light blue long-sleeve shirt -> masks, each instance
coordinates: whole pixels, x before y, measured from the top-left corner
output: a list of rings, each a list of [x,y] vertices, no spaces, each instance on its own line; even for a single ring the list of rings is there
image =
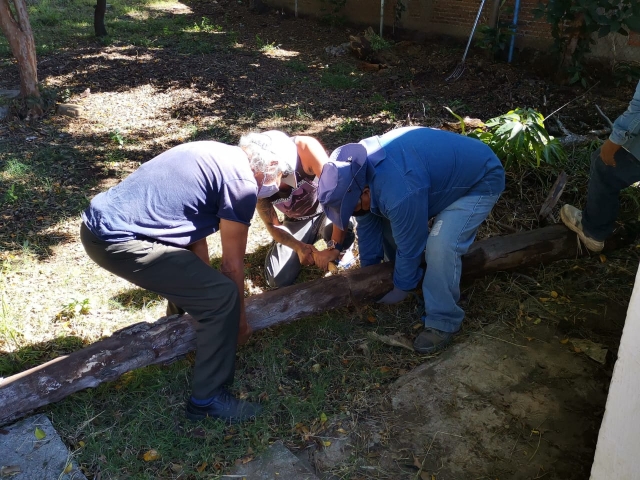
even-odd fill
[[[640,83],[639,81],[634,95],[626,111],[615,120],[612,131],[609,138],[612,142],[622,146],[638,159],[640,159]]]
[[[394,130],[384,135],[368,138],[361,142],[367,149],[367,183],[370,189],[370,214],[360,218],[357,226],[360,261],[363,266],[380,263],[385,255],[383,250],[385,223],[389,222],[396,247],[394,285],[403,290],[410,290],[416,287],[423,273],[420,266],[429,233],[428,221],[458,199],[469,194],[480,195],[498,195],[503,191],[505,183],[503,166],[489,147],[477,140],[449,132],[423,127],[407,127]]]

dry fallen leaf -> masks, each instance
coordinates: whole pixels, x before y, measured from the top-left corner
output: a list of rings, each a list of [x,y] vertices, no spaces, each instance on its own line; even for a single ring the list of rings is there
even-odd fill
[[[580,353],[582,352],[590,358],[594,360],[603,365],[606,364],[606,360],[608,349],[601,344],[596,343],[586,339],[570,339],[576,353]]]
[[[154,461],[160,458],[160,455],[158,451],[154,449],[149,450],[143,454],[143,460],[146,462]]]
[[[319,364],[315,364],[312,366],[312,370],[315,374],[316,373],[320,372],[321,368],[321,365]]]
[[[63,469],[63,474],[67,474],[70,473],[73,467],[71,463],[67,463],[67,464],[64,470]]]
[[[367,317],[367,321],[370,323],[374,323],[376,322],[376,318],[374,316],[370,315]]]
[[[555,291],[551,291],[550,294],[552,298],[556,298],[558,297],[558,293]]]
[[[208,464],[206,463],[208,462],[203,462],[203,463],[197,466],[196,469],[198,473],[202,473],[206,468]]]
[[[605,263],[607,261],[607,257],[603,254],[601,254],[600,253],[599,258],[601,262],[601,263]]]
[[[331,445],[331,441],[322,441],[323,446],[325,447],[329,447]]]
[[[326,423],[328,419],[327,415],[323,412],[320,417],[321,424],[322,424]]]
[[[38,427],[36,427],[34,434],[36,439],[38,440],[42,440],[46,437],[46,433],[41,429]]]
[[[393,369],[387,366],[383,366],[379,368],[381,373],[386,373],[392,370]]]

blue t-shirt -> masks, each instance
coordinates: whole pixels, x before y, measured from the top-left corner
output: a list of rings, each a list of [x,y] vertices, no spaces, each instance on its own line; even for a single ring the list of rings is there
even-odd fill
[[[460,198],[466,196],[498,196],[505,188],[505,175],[501,162],[487,145],[477,140],[449,132],[423,127],[404,127],[377,137],[371,137],[360,142],[367,150],[367,182],[371,193],[370,214],[358,219],[358,234],[360,261],[362,266],[379,263],[383,259],[384,227],[389,226],[397,247],[395,262],[394,285],[403,290],[410,290],[416,286],[422,274],[420,267],[429,234],[428,221]]]
[[[161,154],[144,164],[116,186],[96,196],[81,217],[92,233],[103,241],[116,242],[147,238],[182,247],[202,239],[218,230],[220,219],[249,224],[253,216],[257,200],[257,185],[246,155],[240,148],[212,141],[200,141],[179,145]]]

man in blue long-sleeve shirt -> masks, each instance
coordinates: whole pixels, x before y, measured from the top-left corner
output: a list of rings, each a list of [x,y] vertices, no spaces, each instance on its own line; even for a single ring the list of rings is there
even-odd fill
[[[319,197],[326,214],[339,229],[345,227],[351,215],[358,216],[357,234],[361,266],[379,263],[385,259],[395,261],[394,288],[378,302],[388,304],[401,302],[421,279],[426,311],[423,317],[425,328],[415,340],[414,347],[419,353],[432,353],[446,346],[460,328],[465,312],[457,305],[460,295],[461,258],[473,241],[479,226],[489,214],[504,188],[504,170],[499,160],[488,147],[479,141],[453,133],[422,127],[406,127],[337,148],[324,166],[319,183]],[[427,263],[426,274],[420,266],[424,255]],[[433,227],[429,231],[429,219],[434,217]]]
[[[619,195],[621,190],[640,181],[640,84],[639,81],[634,95],[626,111],[614,122],[612,132],[607,140],[591,157],[591,167],[586,206],[583,212],[570,205],[564,205],[560,212],[562,221],[576,233],[588,249],[595,252],[601,251],[604,246],[604,241],[613,231],[619,208]]]

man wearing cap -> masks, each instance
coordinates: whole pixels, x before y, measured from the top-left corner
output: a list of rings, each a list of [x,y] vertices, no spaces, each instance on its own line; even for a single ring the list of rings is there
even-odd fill
[[[253,144],[272,149],[280,161],[284,171],[279,185],[273,185],[258,201],[257,208],[260,216],[275,242],[265,260],[265,274],[267,282],[271,287],[281,287],[291,285],[298,275],[302,266],[316,265],[326,271],[329,267],[329,263],[338,261],[343,251],[350,247],[355,237],[351,223],[347,223],[346,231],[337,228],[329,222],[323,212],[317,196],[318,178],[328,157],[320,142],[314,138],[306,136],[289,137],[284,132],[272,130],[261,133],[252,133],[245,136],[240,143],[241,147]],[[312,245],[322,237],[327,243],[328,249],[319,251]],[[284,221],[279,220],[277,210],[284,214]]]
[[[365,266],[395,259],[394,286],[378,303],[392,304],[402,301],[421,280],[425,304],[424,329],[413,343],[418,353],[432,353],[446,346],[460,328],[465,312],[457,305],[460,295],[461,258],[473,241],[479,226],[489,214],[504,188],[505,180],[503,167],[490,148],[480,141],[449,132],[423,127],[406,127],[337,148],[325,165],[319,183],[319,197],[325,212],[337,227],[342,227],[351,215],[358,216],[358,242],[361,266]],[[424,257],[428,265],[425,273],[421,266]],[[433,225],[429,231],[429,221],[432,217]]]
[[[235,422],[249,419],[259,413],[260,405],[234,398],[227,389],[234,379],[236,344],[245,342],[251,332],[244,310],[244,257],[249,225],[255,211],[257,196],[279,181],[279,162],[270,151],[253,146],[243,149],[211,141],[198,141],[177,146],[150,160],[116,186],[96,196],[82,216],[81,239],[88,256],[108,271],[169,300],[168,313],[187,311],[196,321],[196,354],[191,394],[186,407],[186,416],[192,420],[213,417]],[[222,250],[222,263],[220,272],[210,266],[206,236],[220,231]]]

